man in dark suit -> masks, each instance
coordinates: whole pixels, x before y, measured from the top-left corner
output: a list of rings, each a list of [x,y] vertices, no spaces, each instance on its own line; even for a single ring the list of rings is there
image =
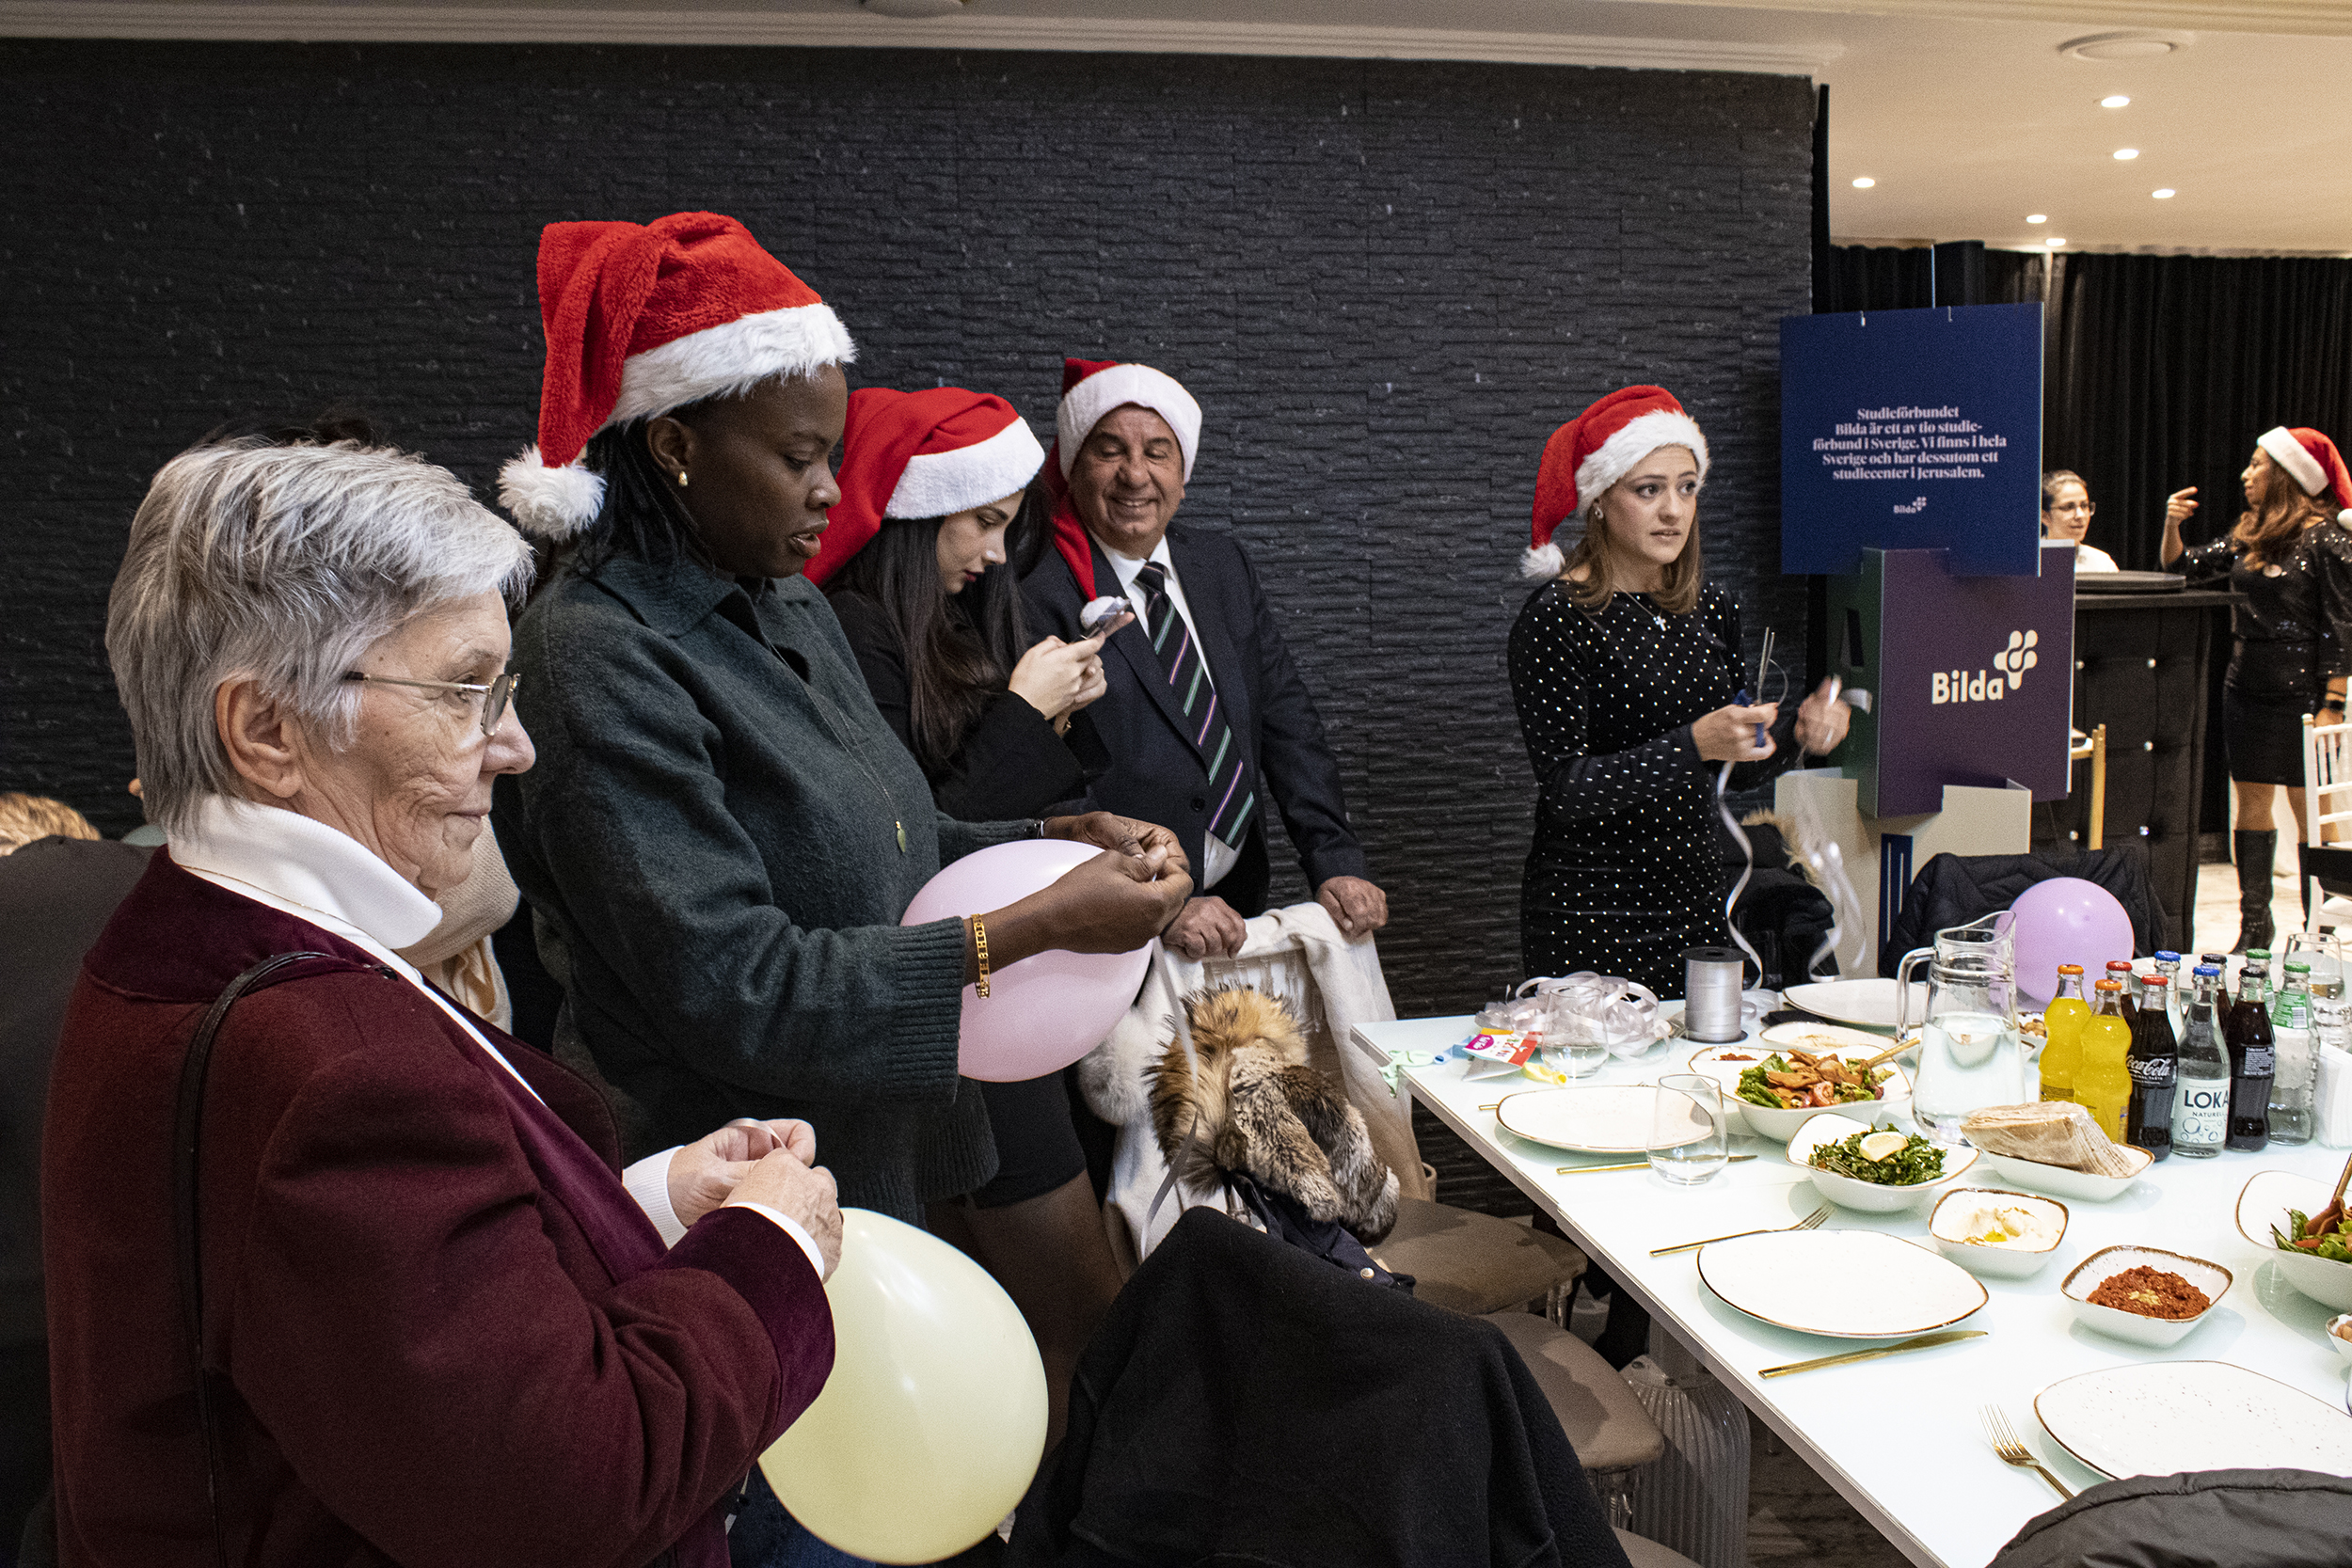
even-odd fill
[[[1200,877],[1200,891],[1163,939],[1186,958],[1232,955],[1245,941],[1244,918],[1263,911],[1271,878],[1266,816],[1278,812],[1299,853],[1306,879],[1344,936],[1357,940],[1385,926],[1388,908],[1348,819],[1336,759],[1247,555],[1231,534],[1173,524],[1195,457],[1200,420],[1198,404],[1174,379],[1143,365],[1068,360],[1056,453],[1064,485],[1054,520],[1057,552],[1024,581],[1025,601],[1036,628],[1075,641],[1084,606],[1098,596],[1125,596],[1137,617],[1107,641],[1103,666],[1109,689],[1089,711],[1113,761],[1089,790],[1098,806],[1167,827],[1180,837]]]

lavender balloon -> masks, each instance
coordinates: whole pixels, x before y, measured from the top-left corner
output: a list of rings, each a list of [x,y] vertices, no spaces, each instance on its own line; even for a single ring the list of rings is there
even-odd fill
[[[1104,1038],[1136,998],[1158,944],[1154,941],[1128,953],[1108,955],[1051,950],[991,970],[991,995],[983,1000],[969,984],[962,990],[959,1068],[963,1076],[990,1082],[1014,1082],[1044,1076],[1074,1062]],[[985,848],[948,864],[917,894],[901,919],[905,927],[990,912],[1041,890],[1104,850],[1089,844],[1049,839],[1016,841]]]
[[[2082,964],[2087,976],[2099,976],[2109,960],[2134,957],[2134,934],[2129,916],[2117,899],[2098,884],[2076,878],[2055,878],[2037,882],[2012,902],[2016,987],[2026,995],[2044,1005],[2056,993],[2058,966],[2069,963]]]

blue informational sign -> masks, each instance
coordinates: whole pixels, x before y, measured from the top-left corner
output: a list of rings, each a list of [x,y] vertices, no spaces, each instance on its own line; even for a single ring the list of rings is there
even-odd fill
[[[1864,548],[1945,548],[1953,576],[2038,576],[2042,316],[2039,303],[1786,317],[1781,325],[1783,571],[1840,576],[1858,571]]]

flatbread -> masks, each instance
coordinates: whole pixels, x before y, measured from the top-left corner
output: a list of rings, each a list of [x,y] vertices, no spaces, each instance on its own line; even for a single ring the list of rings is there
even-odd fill
[[[2110,1178],[2128,1178],[2137,1175],[2143,1163],[2114,1144],[2085,1106],[2074,1102],[2045,1101],[1979,1109],[1963,1119],[1961,1129],[1972,1144],[1989,1152]]]

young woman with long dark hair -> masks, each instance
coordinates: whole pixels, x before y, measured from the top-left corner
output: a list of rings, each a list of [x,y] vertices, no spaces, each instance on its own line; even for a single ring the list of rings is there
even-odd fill
[[[2316,430],[2279,427],[2263,434],[2239,481],[2248,506],[2226,535],[2197,547],[2185,546],[2180,525],[2195,503],[2168,505],[2161,556],[2168,569],[2183,570],[2194,584],[2225,580],[2238,598],[2233,610],[2233,650],[2224,679],[2224,746],[2237,800],[2232,843],[2241,882],[2241,934],[2233,951],[2268,947],[2276,934],[2271,911],[2277,838],[2276,800],[2283,787],[2300,836],[2304,824],[2302,716],[2313,712],[2330,723],[2343,718],[2346,672],[2352,663],[2352,527],[2325,526],[2340,507],[2352,519],[2352,483],[2332,441]]]
[[[865,388],[850,396],[836,502],[821,551],[807,575],[824,586],[879,710],[919,765],[944,815],[971,821],[1040,816],[1082,794],[1107,760],[1081,710],[1104,691],[1100,636],[1073,642],[1026,635],[1017,578],[1044,545],[1046,512],[1028,497],[1044,454],[1026,424],[1005,400],[949,387],[914,392]],[[1049,1444],[1060,1436],[1076,1356],[1120,1286],[1061,1073],[1025,1082],[979,1085],[998,1158],[995,1177],[961,1199],[931,1204],[931,1227],[975,1255],[1016,1301],[1037,1338],[1050,1382]]]

